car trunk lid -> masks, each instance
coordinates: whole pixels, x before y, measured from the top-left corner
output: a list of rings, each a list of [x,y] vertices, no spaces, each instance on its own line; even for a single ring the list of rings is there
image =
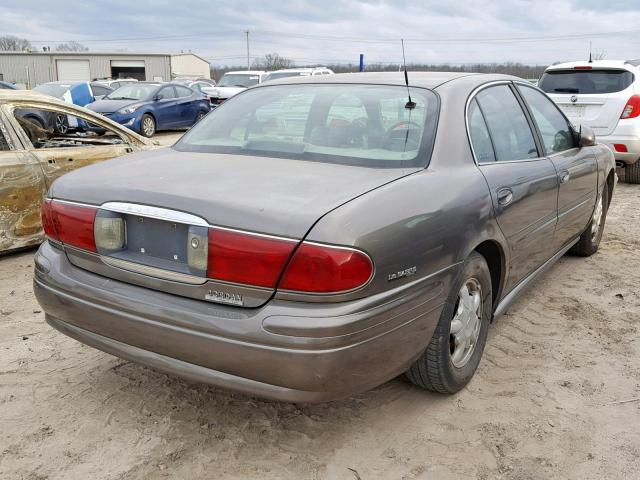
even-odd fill
[[[99,207],[97,218],[120,218],[126,232],[126,248],[112,251],[97,248],[98,256],[68,249],[70,260],[78,266],[106,276],[152,288],[210,301],[248,307],[258,306],[271,298],[278,279],[251,286],[241,282],[211,280],[201,261],[193,263],[189,258],[194,237],[200,245],[207,240],[208,231],[220,232],[207,254],[214,258],[246,240],[259,239],[261,244],[253,249],[268,248],[271,256],[276,250],[282,270],[290,255],[316,221],[328,212],[358,196],[419,169],[376,169],[305,161],[237,155],[190,153],[167,150],[143,152],[75,171],[55,182],[50,193],[54,199]],[[240,270],[257,269],[258,262],[241,264]],[[227,272],[228,278],[242,278],[242,271]]]

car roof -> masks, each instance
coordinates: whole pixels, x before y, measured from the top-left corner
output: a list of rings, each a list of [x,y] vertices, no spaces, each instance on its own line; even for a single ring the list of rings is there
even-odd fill
[[[325,83],[344,84],[342,83],[405,86],[404,72],[399,72],[379,72],[345,73],[322,76],[300,76],[271,80],[264,84],[264,88],[280,84]],[[476,83],[480,84],[495,80],[523,80],[518,77],[508,75],[461,72],[414,72],[408,71],[409,86],[434,89],[446,83],[462,78],[472,77],[478,79]],[[262,84],[250,88],[263,88]]]
[[[616,60],[594,60],[590,62],[587,60],[583,61],[559,62],[551,65],[544,71],[560,70],[573,69],[577,67],[590,67],[594,69],[622,69],[630,71],[635,71],[637,65],[633,65],[634,61]]]
[[[253,75],[260,75],[266,73],[265,71],[264,71],[242,70],[244,71],[233,71],[225,72],[225,76],[227,74],[234,74]]]

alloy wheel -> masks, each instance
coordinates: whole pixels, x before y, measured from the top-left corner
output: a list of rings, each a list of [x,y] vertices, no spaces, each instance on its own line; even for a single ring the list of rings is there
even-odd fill
[[[481,322],[483,305],[481,285],[477,279],[473,278],[468,278],[459,291],[457,306],[451,324],[449,345],[451,362],[457,368],[462,368],[468,363],[473,354],[477,343],[481,328]]]
[[[595,241],[598,235],[602,221],[603,215],[603,197],[602,193],[598,196],[598,200],[594,209],[591,225],[591,235],[592,241]]]
[[[61,134],[66,134],[68,130],[68,126],[66,121],[66,117],[65,115],[57,114],[55,117],[55,127],[57,132]]]
[[[146,136],[150,137],[154,134],[155,130],[155,126],[154,122],[152,118],[147,116],[143,120],[142,127],[143,131]]]

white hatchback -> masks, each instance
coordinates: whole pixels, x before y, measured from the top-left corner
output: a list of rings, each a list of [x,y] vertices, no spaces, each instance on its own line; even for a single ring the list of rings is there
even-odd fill
[[[626,182],[640,184],[640,60],[619,61],[615,60],[600,60],[589,62],[574,62],[553,64],[546,69],[537,85],[552,98],[574,125],[584,124],[592,128],[599,142],[607,145],[613,152],[618,165],[624,167]]]

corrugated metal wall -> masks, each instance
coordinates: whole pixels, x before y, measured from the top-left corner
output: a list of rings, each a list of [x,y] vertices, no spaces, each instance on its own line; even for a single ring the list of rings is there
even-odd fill
[[[91,78],[100,78],[111,77],[111,60],[143,60],[145,64],[145,70],[146,80],[152,80],[156,77],[161,77],[165,81],[171,80],[171,64],[169,55],[146,56],[142,55],[108,55],[82,54],[68,55],[54,53],[50,54],[32,53],[0,53],[0,72],[3,80],[21,85],[32,87],[39,84],[57,80],[56,60],[63,59],[89,60],[90,66]]]

